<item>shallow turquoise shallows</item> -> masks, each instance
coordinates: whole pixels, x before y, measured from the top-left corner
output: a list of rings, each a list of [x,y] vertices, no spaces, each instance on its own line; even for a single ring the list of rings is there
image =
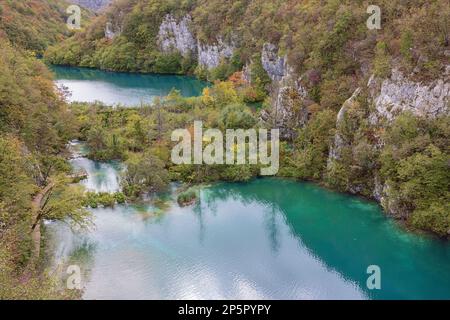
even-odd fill
[[[169,94],[172,89],[179,90],[183,96],[188,97],[197,96],[201,95],[202,91],[208,84],[193,77],[170,75],[146,74],[140,74],[108,72],[92,69],[68,67],[56,66],[50,66],[55,75],[56,82],[59,87],[66,87],[72,93],[68,101],[89,102],[100,101],[107,105],[111,105],[138,106],[142,103],[152,103],[155,97],[163,97]]]
[[[93,210],[96,227],[91,233],[75,236],[63,226],[54,225],[57,260],[69,256],[71,264],[79,264],[83,272],[84,299],[415,299],[450,298],[450,244],[435,238],[408,233],[392,220],[385,217],[377,205],[358,198],[331,192],[312,184],[279,179],[259,179],[249,183],[235,184],[223,183],[201,188],[199,204],[182,209],[172,200],[164,211],[149,205],[126,205],[108,209]],[[97,163],[84,159],[78,159],[73,162],[75,167],[85,169],[91,177],[84,183],[90,190],[117,190],[117,163]],[[371,264],[381,268],[381,290],[369,290],[366,284],[368,276],[367,269]]]

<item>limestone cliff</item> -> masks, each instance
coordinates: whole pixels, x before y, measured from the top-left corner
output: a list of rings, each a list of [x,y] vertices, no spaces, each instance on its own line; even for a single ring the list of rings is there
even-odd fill
[[[434,116],[448,111],[448,107],[450,102],[450,84],[448,76],[434,81],[428,84],[412,81],[397,69],[394,69],[390,78],[386,79],[377,79],[373,77],[369,80],[368,87],[370,95],[376,109],[371,118],[374,123],[383,118],[391,121],[398,114],[405,111],[409,111],[418,116]]]
[[[208,69],[212,69],[218,66],[223,59],[229,59],[232,57],[234,50],[234,46],[225,42],[220,38],[216,39],[215,43],[210,44],[202,43],[192,32],[190,26],[192,22],[191,16],[187,15],[178,20],[171,14],[165,16],[164,20],[160,26],[158,36],[158,44],[161,51],[166,53],[173,52],[178,52],[185,56],[191,55],[198,61],[199,65]]]
[[[116,10],[118,11],[114,11],[107,15],[107,19],[106,24],[104,28],[104,35],[106,39],[112,40],[121,34],[123,30],[124,23],[124,19],[126,14],[123,10]]]
[[[209,44],[204,44],[198,41],[198,61],[199,65],[206,67],[207,69],[211,69],[217,67],[223,59],[229,59],[232,57],[234,50],[234,46],[226,43],[221,39],[219,38],[216,43],[211,45]]]
[[[278,57],[278,49],[274,44],[267,43],[263,45],[261,57],[261,63],[263,67],[272,81],[270,90],[272,107],[270,111],[263,110],[261,117],[266,122],[271,122],[271,125],[275,126],[280,129],[281,137],[285,139],[292,140],[296,134],[296,128],[303,126],[308,120],[308,111],[306,107],[305,101],[307,97],[307,91],[301,83],[301,78],[297,77],[290,66],[288,65],[286,57]]]
[[[341,157],[341,151],[342,147],[346,145],[346,141],[338,131],[335,136],[334,141],[330,149],[329,160],[329,165],[332,160],[339,160]],[[343,121],[348,110],[354,106],[356,100],[361,92],[361,88],[358,88],[348,100],[344,103],[337,116],[337,120],[336,127],[339,128]]]
[[[284,57],[278,57],[278,48],[274,45],[270,43],[264,43],[261,56],[261,61],[262,65],[268,74],[272,81],[280,81],[284,78],[289,75],[289,67],[287,63],[287,59]]]
[[[191,17],[188,15],[184,17],[179,21],[172,15],[167,15],[164,20],[160,26],[158,36],[158,44],[162,52],[166,52],[167,53],[171,52],[176,51],[180,52],[183,56],[187,56],[192,55],[197,53],[197,42],[194,37],[194,36],[190,30],[189,26],[191,22]]]
[[[410,112],[419,117],[435,117],[440,115],[449,113],[450,85],[447,73],[443,77],[428,83],[423,83],[415,81],[408,77],[395,68],[388,79],[378,79],[373,76],[370,78],[365,88],[358,88],[353,95],[343,105],[337,117],[337,129],[344,120],[345,115],[355,102],[362,90],[368,91],[367,103],[372,106],[373,111],[370,113],[369,120],[370,126],[375,129],[382,129],[389,125],[398,115],[404,112]],[[408,214],[391,193],[391,188],[387,182],[381,180],[377,172],[371,172],[373,183],[373,188],[372,197],[380,203],[388,213],[399,218],[406,218]],[[352,147],[341,135],[338,130],[330,150],[329,161],[329,167],[335,160],[339,161],[341,156],[341,150],[345,147]],[[381,137],[377,137],[378,141],[371,146],[375,150],[384,144]],[[350,185],[347,191],[351,193],[358,194],[359,190],[358,186]]]

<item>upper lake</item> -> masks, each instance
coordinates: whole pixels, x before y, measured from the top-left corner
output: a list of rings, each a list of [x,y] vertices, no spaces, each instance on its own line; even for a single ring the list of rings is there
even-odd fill
[[[54,72],[57,85],[68,89],[71,94],[69,98],[69,102],[94,102],[99,101],[105,104],[110,105],[139,106],[142,103],[152,103],[155,97],[162,97],[168,95],[172,89],[176,89],[185,97],[199,96],[208,84],[193,77],[173,75],[146,74],[109,72],[93,69],[58,66],[50,66],[50,69]]]

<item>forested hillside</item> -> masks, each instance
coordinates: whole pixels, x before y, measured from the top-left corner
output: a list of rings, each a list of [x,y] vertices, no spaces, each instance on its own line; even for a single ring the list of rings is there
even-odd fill
[[[54,85],[52,75],[44,64],[36,59],[35,55],[43,51],[48,44],[64,39],[69,33],[66,28],[64,13],[66,4],[58,1],[31,0],[33,1],[1,1],[0,7],[0,183],[0,299],[33,299],[70,297],[54,281],[42,267],[45,259],[45,247],[42,234],[45,230],[42,224],[43,219],[72,221],[76,224],[84,224],[86,213],[81,206],[82,194],[78,187],[72,185],[68,176],[72,170],[65,160],[66,144],[76,131],[74,117]]]
[[[361,71],[371,67],[378,75],[386,75],[392,63],[408,70],[419,67],[421,76],[436,76],[442,71],[448,57],[444,52],[449,42],[449,21],[448,4],[447,0],[421,1],[381,1],[377,3],[382,9],[382,30],[369,30],[365,25],[369,16],[366,11],[370,3],[366,1],[294,1],[241,1],[206,1],[199,0],[185,1],[137,0],[129,1],[119,0],[84,32],[47,53],[50,62],[97,67],[113,70],[151,72],[182,72],[199,61],[185,61],[187,55],[162,57],[158,35],[162,22],[168,13],[179,19],[188,14],[193,19],[188,28],[196,39],[205,44],[215,44],[220,40],[238,49],[233,56],[224,57],[227,62],[240,66],[250,61],[262,48],[266,42],[277,46],[279,56],[287,55],[289,65],[300,73],[310,71],[312,86],[317,85],[314,78],[320,78],[317,95],[331,93],[327,89],[337,83],[350,95],[356,76],[361,76]],[[165,68],[174,63],[177,67]],[[193,51],[197,50],[195,42]]]
[[[61,41],[72,33],[65,27],[66,15],[65,11],[68,6],[66,2],[58,0],[43,1],[41,0],[9,0],[0,2],[0,32],[15,45],[33,51],[41,55],[48,45]]]

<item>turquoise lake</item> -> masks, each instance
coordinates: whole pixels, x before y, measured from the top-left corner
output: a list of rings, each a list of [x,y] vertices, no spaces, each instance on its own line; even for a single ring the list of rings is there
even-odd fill
[[[179,90],[182,95],[186,97],[199,96],[208,84],[193,77],[172,75],[145,74],[141,74],[109,72],[93,69],[58,66],[50,66],[51,70],[54,72],[57,86],[67,88],[72,95],[68,98],[70,102],[94,102],[99,101],[107,105],[139,106],[142,103],[152,103],[155,97],[162,97],[168,95],[172,89]]]
[[[160,201],[92,210],[96,227],[90,232],[74,233],[64,226],[57,224],[50,225],[55,241],[56,260],[80,265],[83,273],[84,299],[450,299],[450,244],[430,236],[409,233],[391,219],[387,218],[377,204],[358,198],[329,191],[313,184],[273,178],[266,178],[238,184],[222,183],[201,187],[199,204],[181,209],[175,201],[175,188]],[[118,191],[120,163],[97,163],[83,157],[72,160],[73,167],[88,171],[89,179],[82,183],[90,190]],[[368,290],[366,283],[368,276],[367,267],[375,264],[381,268],[381,290]]]

